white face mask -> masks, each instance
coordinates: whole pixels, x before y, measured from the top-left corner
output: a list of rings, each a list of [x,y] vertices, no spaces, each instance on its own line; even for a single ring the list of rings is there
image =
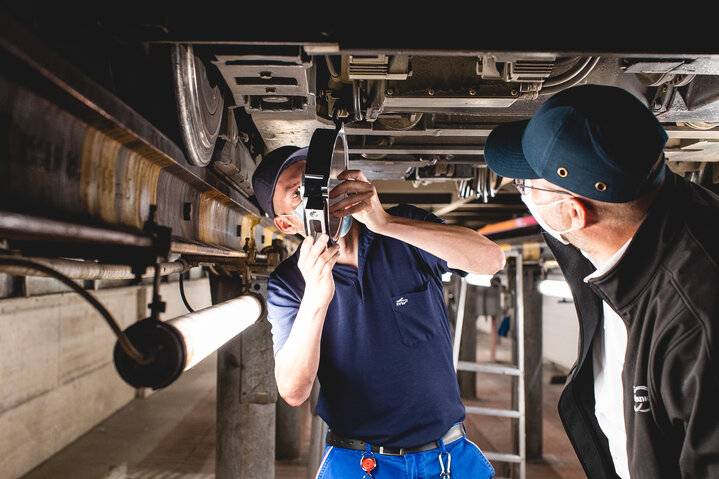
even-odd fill
[[[531,197],[531,193],[521,195],[522,202],[523,201],[540,226],[549,234],[564,244],[570,244],[562,235],[575,230],[579,228],[570,228],[561,232],[554,229],[548,225],[539,212],[540,209],[560,203],[571,198],[564,198],[547,204],[539,205],[536,204]]]
[[[304,236],[306,235],[305,228],[305,201],[303,200],[298,205],[289,215],[277,215],[292,218],[290,222],[294,224],[298,228],[300,233]],[[343,220],[340,231],[339,238],[345,236],[349,231],[351,227],[353,218],[350,216],[345,216]],[[294,218],[299,219],[299,224],[298,226]],[[301,195],[303,192],[303,188],[300,188]]]
[[[304,203],[300,202],[297,207],[293,210],[291,214],[287,215],[279,215],[287,217],[289,221],[297,227],[302,235],[305,236],[304,222],[305,214]]]

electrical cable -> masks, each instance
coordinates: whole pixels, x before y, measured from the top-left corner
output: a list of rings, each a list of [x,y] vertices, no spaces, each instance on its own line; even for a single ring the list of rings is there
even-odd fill
[[[193,312],[195,311],[189,304],[186,297],[184,287],[184,281],[183,274],[179,274],[179,286],[181,298],[185,306],[189,312]]]
[[[15,258],[0,257],[0,264],[19,266],[34,269],[58,280],[70,288],[81,296],[91,304],[104,318],[118,339],[118,342],[127,355],[140,364],[148,363],[148,359],[134,347],[107,309],[92,295],[69,278],[58,272],[41,264],[26,260]]]

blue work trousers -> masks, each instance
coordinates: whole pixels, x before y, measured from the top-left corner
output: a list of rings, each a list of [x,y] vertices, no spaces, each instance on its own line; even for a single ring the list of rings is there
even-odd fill
[[[437,479],[441,477],[445,479],[490,479],[494,477],[494,469],[477,446],[470,441],[463,437],[445,446],[446,452],[450,455],[443,454],[443,463],[439,462],[440,448],[401,456],[383,455],[374,452],[376,467],[371,473],[371,477],[375,479]],[[366,475],[361,466],[363,451],[352,450],[335,447],[327,446],[315,479],[362,479]],[[441,476],[443,468],[450,475]]]

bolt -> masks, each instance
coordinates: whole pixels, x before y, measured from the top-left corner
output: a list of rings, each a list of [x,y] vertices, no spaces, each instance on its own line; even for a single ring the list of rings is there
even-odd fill
[[[427,92],[429,96],[433,96],[435,95],[435,91],[432,89],[428,89]]]
[[[389,90],[386,90],[385,95],[388,96],[392,96],[394,93],[395,92],[391,89],[387,89]]]
[[[475,96],[476,94],[476,90],[473,88],[472,87],[469,91],[469,93],[471,96]]]
[[[518,95],[518,91],[516,90],[511,90],[510,94],[513,96],[517,96]]]

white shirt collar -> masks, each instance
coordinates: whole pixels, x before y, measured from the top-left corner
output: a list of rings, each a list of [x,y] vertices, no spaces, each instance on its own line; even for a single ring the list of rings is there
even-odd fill
[[[597,278],[602,276],[608,272],[619,262],[626,251],[633,238],[632,237],[621,247],[603,264],[598,267],[595,271],[584,278],[584,282],[588,282],[589,280]],[[597,266],[582,250],[582,254],[590,260],[595,266]]]

